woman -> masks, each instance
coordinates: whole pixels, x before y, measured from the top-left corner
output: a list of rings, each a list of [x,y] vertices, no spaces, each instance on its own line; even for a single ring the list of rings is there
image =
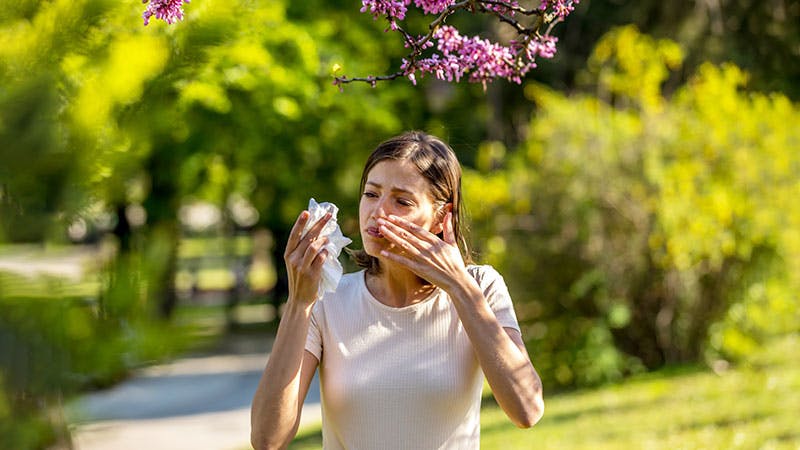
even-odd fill
[[[373,151],[362,174],[359,222],[364,249],[353,254],[362,271],[344,275],[335,292],[316,298],[327,239],[317,237],[330,216],[325,217],[300,239],[309,212],[301,213],[288,240],[285,254],[290,292],[271,355],[254,398],[252,409],[252,444],[257,450],[285,447],[296,434],[304,398],[315,371],[320,367],[323,417],[323,445],[325,449],[474,449],[479,447],[479,413],[484,374],[499,405],[518,427],[531,427],[543,416],[542,383],[529,359],[519,329],[508,292],[501,276],[490,266],[467,265],[470,257],[461,231],[461,168],[452,150],[438,138],[419,132],[410,132],[384,142]]]

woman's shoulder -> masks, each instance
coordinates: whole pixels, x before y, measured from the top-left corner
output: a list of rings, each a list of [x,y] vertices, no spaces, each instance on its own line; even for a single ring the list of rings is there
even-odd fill
[[[365,269],[361,269],[361,270],[354,272],[347,273],[343,274],[337,287],[337,290],[343,287],[357,286],[364,281],[364,275]]]
[[[513,309],[512,303],[508,287],[502,275],[492,265],[472,265],[467,268],[471,275],[474,277],[496,315],[499,314],[504,317],[504,326],[518,327],[512,312],[510,317],[504,310],[511,308]]]
[[[335,291],[326,293],[314,304],[313,313],[319,320],[323,317],[329,314],[337,314],[342,311],[353,310],[354,302],[358,302],[361,297],[362,287],[364,276],[362,271],[347,273],[342,275]]]
[[[364,269],[356,272],[346,273],[342,275],[338,283],[335,291],[325,294],[321,300],[325,300],[327,297],[351,296],[354,291],[360,290],[364,280]]]
[[[501,274],[492,266],[488,264],[479,265],[477,264],[471,264],[467,266],[467,271],[478,281],[479,285],[483,286],[485,281],[489,283],[502,278]]]

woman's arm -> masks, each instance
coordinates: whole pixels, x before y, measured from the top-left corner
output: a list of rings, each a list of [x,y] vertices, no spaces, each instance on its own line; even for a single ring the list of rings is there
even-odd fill
[[[532,427],[542,417],[544,410],[541,380],[529,358],[521,334],[515,329],[501,327],[483,294],[474,279],[469,274],[467,279],[448,292],[454,304],[488,382],[498,403],[515,425],[522,428]]]
[[[393,251],[382,251],[383,256],[404,265],[421,277],[445,290],[451,297],[485,375],[499,404],[513,422],[520,427],[531,427],[542,417],[544,408],[541,381],[530,360],[519,332],[512,329],[505,329],[501,326],[477,282],[467,271],[456,243],[452,227],[452,213],[448,212],[443,222],[443,240],[416,224],[395,216],[378,220],[381,233],[396,245]]]
[[[310,308],[304,309],[289,303],[281,320],[273,349],[261,378],[253,400],[251,412],[251,444],[255,450],[278,449],[285,448],[294,437],[298,428],[303,402],[318,364],[316,357],[304,349],[310,320]]]
[[[313,306],[317,299],[322,267],[326,254],[324,247],[328,238],[319,238],[319,233],[330,218],[330,213],[312,227],[305,236],[300,238],[310,213],[303,211],[291,231],[284,256],[289,282],[289,296],[278,330],[272,351],[254,396],[251,412],[251,443],[256,450],[285,448],[296,433],[304,399],[318,363],[317,358],[304,349],[310,324]]]

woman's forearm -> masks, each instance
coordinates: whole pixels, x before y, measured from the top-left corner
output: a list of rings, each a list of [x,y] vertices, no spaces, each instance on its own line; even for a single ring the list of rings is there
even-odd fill
[[[499,323],[477,284],[467,283],[451,290],[450,294],[482,369],[499,405],[517,426],[526,428],[534,425],[541,417],[544,410],[541,381],[527,354],[520,346],[525,347],[522,343],[516,343]]]
[[[251,443],[256,450],[279,448],[286,447],[296,432],[304,395],[301,391],[301,376],[305,344],[310,321],[311,305],[301,305],[289,300],[281,320],[273,347],[253,400],[251,415]]]

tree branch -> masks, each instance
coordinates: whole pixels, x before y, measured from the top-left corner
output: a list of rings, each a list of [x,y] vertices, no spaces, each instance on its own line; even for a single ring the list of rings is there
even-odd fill
[[[463,0],[452,4],[439,13],[428,26],[428,31],[424,36],[415,37],[398,23],[398,18],[390,14],[385,15],[392,30],[402,34],[406,47],[412,50],[404,57],[400,70],[388,75],[360,77],[334,76],[333,84],[342,89],[342,85],[356,81],[368,82],[374,87],[378,81],[389,81],[405,76],[416,84],[415,73],[433,73],[438,78],[458,81],[463,75],[470,73],[469,81],[486,83],[496,78],[504,78],[519,83],[528,71],[536,67],[535,57],[551,58],[555,52],[555,38],[551,38],[550,34],[556,24],[561,22],[572,10],[577,0],[543,0],[534,7],[526,8],[506,0]],[[443,35],[436,35],[448,17],[461,10],[490,15],[512,28],[523,38],[506,46],[477,38],[463,37],[453,28]],[[388,11],[397,6],[403,8],[403,4],[395,0],[374,0],[372,12],[376,17],[381,14],[373,11]],[[537,17],[532,24],[526,24],[514,17],[515,14]],[[431,50],[431,57],[424,59],[422,54],[433,47],[432,39],[440,39],[437,50]],[[397,15],[403,17],[406,11],[402,9]],[[541,34],[541,28],[547,24],[547,30]]]

